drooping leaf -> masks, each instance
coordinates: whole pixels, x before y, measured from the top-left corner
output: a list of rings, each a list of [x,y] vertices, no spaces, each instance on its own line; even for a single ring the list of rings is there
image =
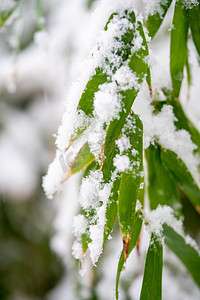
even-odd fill
[[[141,231],[142,223],[142,217],[140,211],[137,211],[134,216],[133,227],[133,232],[132,232],[130,241],[129,248],[127,256],[128,257],[134,248],[137,242]],[[124,266],[125,261],[124,258],[124,253],[122,249],[118,264],[116,279],[116,299],[119,299],[119,282],[120,276]]]
[[[179,1],[176,1],[174,15],[172,25],[171,34],[170,57],[170,71],[172,80],[173,90],[174,95],[177,99],[179,96],[180,90],[183,78],[183,71],[186,60],[187,54],[187,40],[188,36],[189,18],[188,10],[186,9],[181,0],[177,0]]]
[[[175,153],[170,150],[166,150],[161,152],[161,158],[165,166],[171,173],[174,177],[176,181],[180,184],[184,192],[190,200],[196,209],[198,211],[199,211],[200,205],[200,190],[198,186],[187,168],[183,161]]]
[[[84,169],[85,168],[94,161],[95,157],[94,156],[90,151],[90,148],[87,142],[86,144],[84,144],[78,153],[76,157],[71,165],[71,175],[76,173]]]
[[[141,300],[161,300],[162,298],[162,277],[163,255],[163,249],[162,244],[158,241],[154,235],[152,235],[149,246],[146,259],[145,268],[140,299]]]
[[[118,208],[119,224],[123,239],[124,247],[124,253],[125,261],[128,252],[129,244],[133,227],[133,221],[138,192],[143,174],[142,175],[143,165],[143,126],[141,121],[138,116],[132,113],[127,119],[126,123],[122,132],[129,139],[131,147],[126,150],[124,150],[122,154],[129,158],[130,165],[128,169],[122,173],[119,189]]]
[[[165,241],[166,245],[170,248],[182,262],[186,267],[191,274],[196,283],[200,286],[200,278],[199,274],[200,266],[200,256],[197,250],[189,243],[179,234],[172,228],[166,224],[164,224],[163,227],[164,228],[163,233],[165,237]]]
[[[165,1],[159,0],[159,2],[157,3],[159,6],[159,11],[155,10],[156,11],[152,14],[149,14],[147,20],[146,24],[146,28],[147,28],[149,32],[149,36],[153,38],[162,23],[165,16],[171,4],[172,0],[169,0]]]
[[[118,139],[127,117],[129,113],[133,103],[137,95],[139,90],[139,86],[135,86],[131,90],[123,91],[120,93],[122,97],[122,104],[123,110],[119,113],[119,117],[111,121],[107,131],[104,150],[105,156],[108,156],[110,152],[114,149],[116,139]],[[128,65],[134,74],[135,74],[139,85],[143,80],[144,76],[148,73],[148,65],[146,60],[149,53],[148,48],[143,29],[141,22],[138,22],[138,33],[142,38],[143,41],[140,49],[132,53]]]
[[[181,205],[178,188],[178,185],[169,171],[165,168],[161,159],[161,153],[162,151],[159,145],[155,146],[151,145],[145,152],[148,165],[148,188],[149,202],[151,210],[155,209],[159,205],[167,205],[172,207],[174,211],[176,216],[180,216],[181,212]]]
[[[198,0],[198,4],[194,5],[190,11],[189,19],[191,31],[192,33],[192,37],[197,51],[200,57],[200,37],[199,39],[200,33],[200,1]]]
[[[106,70],[101,67],[97,67],[94,75],[90,79],[87,84],[83,93],[79,101],[78,108],[79,111],[83,111],[89,117],[93,116],[94,106],[94,97],[96,92],[98,92],[102,84],[106,83],[111,81],[111,76],[106,74]],[[117,67],[120,67],[128,58],[131,52],[132,43],[134,35],[134,30],[127,28],[120,38],[116,36],[114,39],[119,40],[119,46],[116,52],[116,56],[120,57],[122,63]],[[134,24],[135,22],[135,16],[134,12],[125,11],[121,18],[117,13],[113,13],[110,17],[104,29],[105,31],[109,30],[109,24],[114,17],[118,17],[120,19],[125,19]],[[113,61],[112,63],[106,56],[104,64],[108,65],[112,68]],[[80,135],[86,128],[82,127],[81,130],[77,130],[77,133],[73,139]],[[114,66],[113,70],[113,74],[118,70]]]

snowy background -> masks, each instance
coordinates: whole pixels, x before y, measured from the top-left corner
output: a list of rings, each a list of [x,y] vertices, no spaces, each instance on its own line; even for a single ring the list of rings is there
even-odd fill
[[[44,295],[51,300],[96,299],[105,300],[112,299],[118,258],[121,248],[121,240],[117,233],[113,233],[115,237],[109,244],[99,262],[98,269],[93,268],[88,260],[84,260],[85,275],[81,277],[79,273],[79,263],[72,258],[71,250],[74,239],[72,232],[73,217],[79,212],[78,198],[80,175],[75,175],[64,185],[63,190],[52,200],[47,200],[41,187],[42,181],[42,176],[46,174],[49,163],[53,160],[56,151],[55,142],[55,137],[65,109],[64,105],[71,85],[80,74],[80,66],[95,42],[99,32],[103,27],[104,18],[97,20],[95,26],[93,13],[100,1],[82,0],[42,0],[42,15],[37,15],[35,0],[24,1],[24,6],[15,11],[4,28],[0,29],[0,195],[1,205],[0,220],[2,228],[6,227],[5,214],[13,220],[12,229],[7,236],[7,240],[11,241],[15,239],[15,244],[4,242],[4,238],[0,236],[1,249],[0,268],[0,278],[6,274],[4,281],[0,279],[0,287],[3,299],[43,299]],[[14,275],[21,277],[16,271],[11,279],[9,275],[9,269],[18,261],[13,258],[15,252],[22,256],[16,232],[16,228],[22,231],[29,242],[35,233],[35,226],[48,240],[47,247],[51,251],[53,283],[46,279],[47,285],[39,295],[32,288],[28,289],[15,279]],[[199,299],[200,293],[185,269],[170,252],[164,249],[164,258],[166,265],[163,272],[163,299],[174,299],[178,300]],[[127,268],[122,277],[120,299],[139,299],[146,250],[148,243],[148,235],[144,230],[142,237],[140,259],[134,251],[127,264]],[[159,83],[154,78],[155,86],[161,86],[163,82],[170,82],[169,75],[169,42],[170,24],[172,17],[172,6],[164,22],[151,46],[152,54],[152,65],[155,70],[154,74],[159,74]],[[199,83],[200,71],[194,47],[190,44],[190,59],[193,75],[189,101],[187,97],[187,85],[184,84],[181,93],[181,99],[186,112],[200,130],[200,107],[199,103],[200,87]],[[145,13],[144,2],[137,0],[133,1],[133,7]],[[0,0],[0,10],[12,4],[11,0]],[[38,243],[35,251],[40,255],[42,246]],[[42,30],[37,30],[37,24],[42,24]],[[37,268],[33,265],[34,273],[37,278]],[[31,230],[27,225],[31,219],[32,225]],[[9,285],[9,280],[13,280],[13,285]],[[20,209],[20,218],[16,215]],[[18,259],[23,261],[23,256]],[[199,227],[198,217],[196,221]],[[5,255],[8,251],[11,255]],[[7,259],[9,263],[3,263]],[[152,3],[157,1],[148,1]]]

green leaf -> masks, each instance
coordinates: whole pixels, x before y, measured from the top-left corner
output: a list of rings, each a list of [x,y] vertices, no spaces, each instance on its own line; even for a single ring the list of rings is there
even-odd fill
[[[162,298],[162,277],[163,255],[163,248],[161,243],[157,240],[155,236],[152,235],[150,242],[146,259],[145,268],[140,299],[141,300],[161,300]]]
[[[134,216],[133,227],[133,231],[131,235],[131,239],[130,241],[129,248],[127,256],[128,257],[134,248],[137,242],[141,231],[142,223],[142,216],[140,212],[141,211],[137,211]],[[124,266],[124,262],[125,263],[123,250],[122,249],[118,264],[116,279],[116,299],[119,299],[119,282],[120,276]]]
[[[119,137],[122,129],[124,125],[126,119],[131,109],[133,103],[139,91],[138,87],[133,87],[131,90],[123,91],[120,93],[122,97],[122,104],[123,110],[119,113],[119,117],[111,121],[108,128],[105,143],[104,152],[105,156],[108,156],[110,152],[114,149],[115,142]],[[137,27],[138,32],[143,39],[142,46],[138,51],[132,53],[128,65],[136,76],[139,84],[143,81],[143,79],[148,72],[149,75],[149,70],[146,59],[149,53],[148,48],[143,29],[141,22],[138,22],[138,29]]]
[[[175,6],[175,10],[172,25],[171,34],[170,57],[170,70],[172,81],[174,95],[177,99],[179,96],[180,90],[183,78],[183,71],[186,60],[187,54],[187,40],[188,36],[189,18],[188,10],[186,10],[181,0],[177,0]]]
[[[94,98],[95,93],[98,92],[100,85],[101,85],[107,81],[108,77],[104,72],[102,69],[98,68],[95,71],[95,73],[88,82],[84,91],[85,92],[83,92],[78,105],[78,110],[82,110],[87,116],[92,116],[94,108],[93,106]]]
[[[198,211],[199,211],[200,205],[200,190],[192,176],[184,163],[175,153],[170,150],[166,150],[161,152],[161,158],[165,166],[171,173],[174,177],[176,181],[180,184],[184,192],[190,200],[196,209]]]
[[[159,13],[157,10],[152,14],[149,14],[147,20],[146,24],[146,28],[148,29],[150,38],[151,37],[155,37],[154,36],[158,30],[163,21],[164,18],[171,4],[172,0],[163,1],[161,0],[157,3],[160,7]]]
[[[88,82],[82,95],[79,101],[78,107],[77,109],[84,112],[89,117],[93,116],[94,106],[94,99],[95,93],[99,91],[101,85],[112,80],[106,73],[106,71],[99,67],[97,67],[94,74]],[[125,31],[120,40],[116,35],[115,39],[118,40],[120,45],[116,52],[116,56],[120,57],[122,62],[120,66],[127,60],[131,52],[132,43],[134,35],[134,30],[128,29]],[[116,16],[122,19],[126,19],[135,24],[135,16],[134,12],[125,11],[122,17],[115,13],[111,14],[111,15],[104,29],[109,31],[109,24],[112,19]],[[86,126],[77,130],[77,134],[72,138],[74,139],[81,134],[86,128]],[[105,58],[104,64],[112,67],[113,61],[110,62],[108,58]],[[116,68],[113,68],[113,75],[116,71]]]
[[[197,51],[200,57],[200,54],[200,20],[200,3],[198,0],[198,4],[193,6],[191,10],[190,11],[189,18],[190,26],[192,34],[192,37]]]
[[[118,208],[119,224],[123,238],[125,260],[127,255],[130,239],[133,228],[133,221],[138,192],[140,186],[142,175],[141,173],[143,169],[143,125],[141,121],[138,116],[132,113],[128,118],[122,132],[125,136],[129,138],[130,143],[131,147],[128,149],[123,151],[121,155],[125,155],[129,158],[130,164],[129,169],[123,172],[121,178],[119,190],[118,204]]]
[[[71,166],[71,170],[70,175],[74,174],[84,169],[85,168],[94,161],[95,157],[94,156],[90,151],[90,148],[87,142],[86,144],[84,144],[78,153],[76,157]]]
[[[117,177],[114,182],[111,190],[111,194],[108,200],[108,203],[106,209],[106,216],[105,214],[106,220],[104,228],[104,236],[103,245],[105,245],[105,243],[112,231],[116,220],[117,214],[117,206],[118,194],[120,182],[120,178],[118,177]]]
[[[186,267],[191,274],[196,283],[200,286],[200,278],[199,274],[200,268],[200,256],[197,250],[188,243],[186,242],[184,238],[175,231],[171,227],[164,223],[163,228],[164,228],[163,233],[165,237],[165,241],[166,245],[171,249],[182,262]]]
[[[161,206],[167,205],[172,207],[174,211],[176,216],[181,216],[181,210],[182,206],[181,204],[179,195],[178,186],[176,182],[170,172],[165,168],[161,159],[161,153],[162,151],[159,145],[155,146],[151,145],[145,152],[148,165],[148,189],[149,201],[151,210],[155,209],[159,205],[163,205]]]

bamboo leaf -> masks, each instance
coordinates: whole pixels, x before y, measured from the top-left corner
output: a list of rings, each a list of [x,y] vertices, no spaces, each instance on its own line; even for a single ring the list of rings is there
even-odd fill
[[[183,190],[192,203],[196,209],[198,211],[199,211],[200,205],[200,190],[192,176],[184,163],[175,153],[170,150],[165,150],[167,151],[162,151],[161,156],[163,162],[165,166],[171,173],[174,177],[176,181],[180,184]]]
[[[125,261],[127,256],[131,235],[133,228],[133,223],[135,208],[138,192],[140,186],[142,174],[141,173],[143,169],[143,141],[142,143],[143,135],[143,126],[141,121],[137,115],[132,114],[128,117],[122,133],[128,137],[130,142],[131,147],[123,152],[122,154],[128,156],[130,163],[129,169],[123,172],[121,178],[119,189],[118,208],[119,224],[123,238],[124,250]]]
[[[197,250],[188,243],[186,242],[184,238],[175,231],[169,226],[165,224],[164,223],[163,228],[164,228],[163,233],[165,237],[165,241],[166,245],[171,249],[182,262],[186,267],[191,274],[196,283],[200,286],[200,278],[199,274],[200,266],[200,256]]]
[[[127,257],[128,257],[134,248],[137,242],[141,231],[142,223],[142,217],[140,211],[137,211],[134,216],[133,227],[133,231],[131,235],[130,243],[128,252]],[[119,299],[119,282],[120,276],[124,266],[124,262],[125,263],[123,250],[122,249],[118,264],[116,279],[116,299]]]
[[[148,29],[150,38],[151,37],[154,37],[163,21],[164,18],[171,4],[172,0],[170,0],[164,1],[160,0],[158,4],[160,7],[159,11],[156,10],[153,14],[149,14],[147,20],[146,24],[146,28]]]
[[[163,248],[161,243],[157,240],[155,236],[152,235],[146,259],[145,268],[140,299],[141,300],[161,300],[162,298],[162,277],[163,255]]]
[[[170,70],[172,81],[174,95],[177,99],[179,96],[180,90],[183,78],[183,71],[186,60],[187,54],[187,42],[188,34],[189,18],[188,11],[183,5],[181,0],[177,0],[175,6],[175,10],[172,25],[171,34],[170,57]]]
[[[163,205],[161,206],[167,205],[172,207],[174,211],[176,216],[181,216],[181,210],[182,206],[180,200],[178,188],[177,184],[170,172],[165,168],[161,159],[161,153],[162,151],[159,145],[155,146],[151,145],[145,152],[148,165],[148,189],[149,201],[151,210],[155,209],[159,205]]]
[[[88,82],[82,95],[79,101],[78,107],[78,111],[82,111],[89,117],[93,116],[94,106],[94,97],[96,92],[98,92],[102,84],[106,83],[111,81],[111,76],[106,74],[106,72],[103,68],[97,67],[94,74]],[[119,42],[119,47],[115,55],[121,57],[121,64],[119,67],[127,60],[131,52],[132,43],[134,35],[134,30],[128,28],[123,34]],[[111,14],[111,15],[104,29],[105,31],[109,30],[109,24],[114,17],[117,16],[120,18],[129,20],[131,23],[135,23],[135,16],[134,12],[125,11],[122,17],[115,13]],[[77,134],[72,138],[74,139],[81,134],[82,134],[86,127],[77,130]],[[104,64],[110,66],[114,63],[107,58],[105,58]],[[113,68],[113,75],[116,71],[116,68]],[[113,39],[119,39],[117,36]]]
[[[90,148],[87,142],[86,144],[84,144],[78,153],[76,157],[71,166],[71,171],[70,173],[71,175],[76,173],[84,169],[85,168],[94,161],[95,157],[94,156],[90,151]]]
[[[192,33],[192,37],[197,51],[200,57],[200,54],[200,20],[200,4],[199,0],[198,0],[198,4],[193,6],[191,10],[190,11],[189,19],[191,31]]]
[[[108,156],[110,152],[114,149],[116,139],[118,139],[127,117],[129,113],[133,103],[139,91],[139,87],[133,87],[131,90],[123,91],[120,93],[122,97],[122,104],[123,110],[119,113],[119,117],[111,121],[107,131],[104,150],[105,156]],[[149,71],[146,59],[149,53],[148,48],[143,29],[141,22],[138,22],[138,34],[143,38],[142,47],[137,51],[132,53],[130,60],[128,64],[132,71],[136,76],[138,80],[138,84],[140,84],[145,76]],[[150,84],[150,77],[148,81]]]

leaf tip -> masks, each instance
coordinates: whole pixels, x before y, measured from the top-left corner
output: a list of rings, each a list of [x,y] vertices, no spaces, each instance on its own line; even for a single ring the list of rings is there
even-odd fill
[[[130,237],[123,237],[123,249],[125,264],[128,256],[128,254],[130,241]]]

